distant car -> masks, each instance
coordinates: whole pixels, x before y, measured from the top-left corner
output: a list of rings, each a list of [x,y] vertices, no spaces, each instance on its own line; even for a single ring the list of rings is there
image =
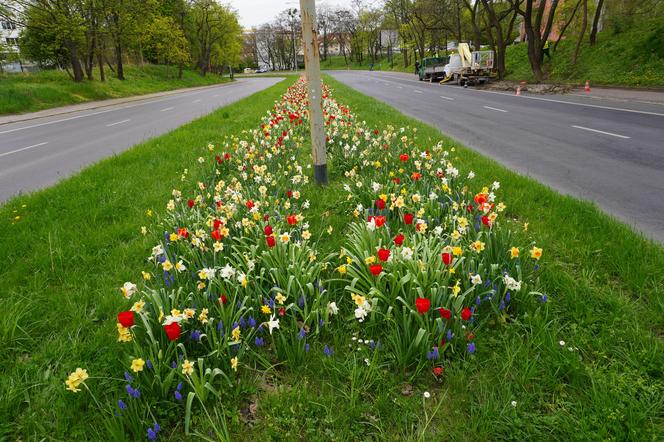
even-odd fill
[[[252,74],[256,72],[254,69],[250,68],[245,68],[243,72],[245,73],[243,74]]]
[[[263,73],[269,72],[269,69],[265,68],[262,68],[258,69],[254,72],[258,74]]]

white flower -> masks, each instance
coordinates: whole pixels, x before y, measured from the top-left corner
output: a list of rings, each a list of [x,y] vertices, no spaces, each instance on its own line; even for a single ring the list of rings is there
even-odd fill
[[[443,231],[444,230],[442,226],[438,226],[433,229],[434,234],[438,236],[442,235]]]
[[[336,315],[338,312],[338,308],[336,304],[336,302],[329,302],[327,308],[327,310],[328,314],[332,315]]]
[[[431,394],[427,391],[426,390],[423,394],[423,396],[426,400],[427,399],[431,397]]]
[[[277,328],[278,330],[279,328],[279,320],[277,319],[275,319],[275,315],[273,314],[272,314],[269,321],[267,323],[269,329],[269,333],[272,334],[273,329]]]
[[[367,222],[367,229],[370,231],[374,231],[376,228],[375,220],[372,218],[371,220]]]
[[[235,270],[228,264],[225,265],[220,271],[220,276],[224,279],[228,280],[228,279],[232,278],[235,273]]]
[[[169,325],[173,323],[177,323],[181,322],[184,318],[184,316],[182,315],[167,315],[164,320],[163,324],[164,326]]]
[[[475,173],[472,171],[471,170],[468,174],[467,178],[469,179],[473,179],[475,177]]]
[[[507,274],[504,278],[505,283],[508,290],[519,291],[521,288],[521,281],[517,281],[513,278],[508,275]]]
[[[500,187],[500,183],[498,181],[494,181],[491,187],[492,190],[498,190]]]
[[[561,346],[565,346],[565,342],[566,341],[562,340],[560,342],[559,340],[559,345]]]
[[[372,184],[372,188],[374,192],[378,192],[382,187],[382,185],[376,182],[373,182]]]
[[[517,405],[517,401],[513,400],[512,402],[511,400],[511,405],[512,407],[516,407]]]
[[[480,275],[478,274],[473,274],[470,279],[473,285],[478,285],[482,283],[482,280]]]
[[[129,282],[125,282],[121,288],[121,291],[125,298],[129,299],[137,290],[137,288],[136,284]]]
[[[401,252],[401,255],[403,259],[408,260],[412,259],[413,255],[413,251],[412,249],[408,247],[404,247]]]
[[[359,320],[359,322],[363,322],[364,318],[367,316],[368,312],[363,307],[365,306],[361,306],[357,308],[354,310],[355,318]]]

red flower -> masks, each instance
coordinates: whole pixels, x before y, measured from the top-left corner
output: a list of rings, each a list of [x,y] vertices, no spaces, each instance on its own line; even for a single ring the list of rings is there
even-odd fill
[[[467,207],[467,212],[470,213],[473,211],[473,207],[472,204],[469,204]]]
[[[246,203],[246,206],[248,210],[252,210],[252,209],[254,206],[254,204],[252,200],[248,200]]]
[[[387,249],[382,249],[382,248],[378,250],[378,258],[382,261],[384,262],[388,260],[390,255],[390,251]]]
[[[486,195],[479,193],[474,197],[474,201],[479,205],[483,204],[488,201]]]
[[[383,270],[383,269],[382,265],[378,264],[377,264],[369,266],[370,271],[374,276],[378,276]]]
[[[266,225],[264,229],[264,234],[267,236],[269,236],[273,234],[273,229],[270,225]]]
[[[468,307],[464,307],[462,310],[461,314],[462,320],[466,321],[470,319],[472,316],[472,312]]]
[[[392,181],[396,183],[396,184],[400,184],[401,182],[400,178],[396,177],[395,177],[391,179],[393,180]]]
[[[443,367],[434,367],[432,370],[433,375],[437,377],[441,376],[442,375],[444,370]]]
[[[221,165],[223,160],[222,159],[218,154],[216,157],[215,155],[215,159],[219,165]]]
[[[399,158],[400,158],[400,161],[405,162],[407,162],[409,158],[409,155],[407,154],[401,154]]]
[[[266,236],[266,241],[269,248],[271,248],[275,246],[276,242],[274,237],[272,236]]]
[[[296,215],[290,215],[287,217],[287,221],[289,225],[294,225],[297,223],[297,219]]]
[[[292,190],[288,190],[287,193],[287,197],[290,198],[291,198],[293,194]]]
[[[407,225],[411,225],[413,222],[413,215],[409,213],[405,213],[407,214],[404,214],[404,223]]]
[[[284,307],[280,307],[282,308],[279,308],[278,312],[279,316],[283,317],[284,315],[285,317],[286,309]]]
[[[187,203],[189,208],[192,209],[195,203],[193,199],[189,199]]]
[[[180,337],[181,333],[181,328],[179,324],[180,323],[174,322],[173,323],[166,325],[164,325],[164,329],[166,333],[168,338],[170,341],[174,341],[178,339]]]
[[[217,219],[215,219],[213,223],[213,230],[218,230],[223,224],[221,220]]]
[[[134,312],[132,311],[126,311],[118,313],[117,318],[119,323],[124,327],[132,327],[134,324]]]
[[[219,299],[219,301],[222,305],[226,305],[228,303],[228,299],[226,295],[222,294]]]
[[[377,199],[375,202],[375,204],[378,209],[379,210],[383,210],[385,207],[385,202],[381,199]]]
[[[378,129],[375,129],[374,131],[374,135],[378,135],[379,133]]]
[[[490,222],[488,217],[486,216],[482,216],[481,219],[482,223],[486,226],[489,226]]]
[[[211,234],[211,237],[216,241],[221,241],[223,237],[221,234],[219,230],[213,230]]]
[[[441,317],[449,321],[451,317],[451,312],[450,310],[443,307],[442,307],[438,309],[438,311]]]
[[[446,253],[442,253],[442,260],[445,265],[448,266],[452,263],[453,259],[453,255],[451,253],[445,252]]]
[[[411,174],[411,179],[414,181],[419,181],[421,177],[421,174],[417,172],[413,172],[412,176]]]
[[[179,237],[188,238],[189,234],[186,228],[179,228],[178,231],[178,235]]]
[[[431,303],[430,299],[418,297],[415,302],[416,306],[417,309],[420,314],[424,314],[425,313],[429,310]]]
[[[403,234],[399,234],[397,235],[396,235],[393,241],[394,241],[395,245],[400,246],[403,244],[405,238]]]
[[[417,223],[415,227],[417,232],[421,231],[422,227],[425,224],[421,223]]]
[[[373,218],[375,219],[374,220],[376,227],[380,227],[384,225],[386,221],[386,218],[383,216],[377,216]]]

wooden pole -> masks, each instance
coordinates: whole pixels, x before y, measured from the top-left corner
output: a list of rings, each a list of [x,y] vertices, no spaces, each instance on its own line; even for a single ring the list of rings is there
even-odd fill
[[[323,104],[321,82],[320,64],[317,37],[316,21],[315,0],[300,0],[305,67],[306,77],[308,81],[309,105],[312,149],[314,169],[314,176],[316,184],[328,185],[328,176],[326,158],[326,141],[324,129]]]

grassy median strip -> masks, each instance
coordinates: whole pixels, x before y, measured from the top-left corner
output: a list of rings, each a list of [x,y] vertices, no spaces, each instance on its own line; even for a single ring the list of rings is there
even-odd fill
[[[664,329],[664,250],[598,211],[593,205],[560,195],[530,179],[518,175],[444,137],[440,132],[328,78],[336,99],[377,129],[389,125],[418,127],[418,138],[424,146],[442,139],[456,149],[461,167],[475,172],[480,182],[500,181],[502,198],[508,205],[506,216],[521,236],[535,238],[544,251],[542,280],[550,301],[541,313],[491,325],[501,331],[477,337],[479,352],[447,366],[441,383],[428,374],[413,378],[383,370],[362,371],[363,361],[353,357],[313,360],[305,367],[258,373],[231,393],[224,413],[233,439],[276,440],[407,440],[575,439],[580,438],[650,440],[663,432],[664,398],[662,333]],[[53,188],[14,200],[0,208],[1,299],[6,312],[0,319],[0,344],[11,362],[0,367],[0,435],[12,439],[47,435],[70,440],[95,438],[102,418],[88,397],[74,396],[64,391],[65,370],[75,363],[87,367],[92,376],[114,376],[123,370],[116,356],[114,316],[120,303],[117,286],[135,277],[152,245],[140,237],[139,227],[151,224],[146,210],[162,210],[183,169],[192,166],[208,142],[217,143],[227,136],[252,127],[285,89],[285,82],[92,167]],[[312,202],[312,231],[322,232],[331,223],[333,234],[325,234],[321,245],[329,251],[339,250],[348,216],[339,210],[340,173],[331,163],[332,185],[324,190],[311,185],[304,196]],[[339,333],[338,351],[353,343],[347,333]],[[422,392],[432,391],[434,400],[423,401]],[[183,430],[175,428],[173,439],[181,439]],[[172,421],[182,421],[182,416],[173,410]],[[200,415],[193,420],[203,426],[208,425]]]
[[[126,67],[124,81],[119,80],[107,69],[105,82],[99,82],[99,71],[95,69],[94,74],[96,81],[85,80],[79,83],[73,82],[65,71],[45,71],[21,74],[0,74],[0,115],[32,112],[60,106],[75,104],[91,101],[133,96],[191,87],[211,85],[231,81],[226,77],[211,74],[204,77],[191,70],[184,70],[182,78],[177,79],[177,66],[146,65],[142,67],[136,66]]]

